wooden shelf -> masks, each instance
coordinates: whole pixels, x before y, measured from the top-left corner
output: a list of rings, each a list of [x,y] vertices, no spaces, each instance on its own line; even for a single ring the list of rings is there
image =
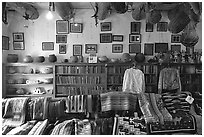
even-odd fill
[[[9,73],[5,75],[12,76],[16,76],[14,75],[19,76],[19,75],[22,76],[52,76],[53,78],[53,74],[40,73],[36,74],[31,74],[19,73],[15,73],[11,74]]]
[[[106,73],[80,73],[82,74],[76,73],[69,73],[71,74],[65,73],[56,73],[56,75],[65,76],[102,76]]]
[[[52,97],[54,95],[50,94],[34,94],[22,95],[18,94],[20,95],[6,95],[6,97]]]
[[[44,86],[53,85],[53,82],[52,84],[48,84],[43,83],[39,84],[6,84],[9,86],[37,86],[35,85]]]

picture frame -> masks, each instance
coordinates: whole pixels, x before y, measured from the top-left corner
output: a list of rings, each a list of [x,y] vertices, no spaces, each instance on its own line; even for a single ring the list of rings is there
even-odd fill
[[[131,22],[131,34],[140,33],[141,27],[141,22]]]
[[[155,28],[153,26],[155,25],[152,24],[147,22],[146,25],[146,32],[153,32],[153,28]]]
[[[24,50],[25,48],[24,42],[22,41],[13,41],[13,49],[16,50]]]
[[[111,22],[102,22],[100,23],[101,29],[101,31],[111,31],[112,27],[111,29]]]
[[[42,50],[54,50],[54,42],[42,42]]]
[[[171,46],[171,51],[176,51],[181,52],[181,45],[179,44],[174,44],[172,45]]]
[[[132,44],[129,44],[129,53],[141,53],[141,44],[139,42],[138,44],[136,43]]]
[[[177,34],[172,34],[171,37],[171,43],[180,43],[181,42],[180,38],[181,40],[181,35]]]
[[[56,35],[56,43],[67,43],[67,35]]]
[[[154,49],[154,43],[145,43],[144,46],[144,55],[150,56],[153,55]]]
[[[141,34],[129,34],[129,43],[141,43]]]
[[[9,50],[9,37],[7,36],[2,36],[2,50]]]
[[[69,21],[65,20],[56,20],[56,33],[59,34],[69,34]]]
[[[85,53],[88,54],[93,53],[97,53],[97,44],[85,44]]]
[[[59,54],[66,54],[67,49],[66,44],[60,44],[59,47]]]
[[[83,29],[83,24],[81,23],[70,23],[70,33],[82,33]]]
[[[112,43],[112,33],[101,33],[100,36],[100,43]]]
[[[112,35],[112,41],[121,42],[123,42],[123,35]]]
[[[24,33],[22,32],[17,32],[13,33],[13,41],[16,42],[23,42],[24,40]]]
[[[191,54],[193,54],[194,50],[194,47],[186,47],[186,53]]]
[[[157,25],[157,31],[160,32],[167,32],[168,24],[167,22],[158,22]]]
[[[159,52],[163,53],[166,53],[168,50],[168,43],[155,43],[155,53],[161,53]]]
[[[112,44],[112,53],[122,53],[123,51],[123,44]]]
[[[81,56],[82,54],[82,45],[76,44],[78,45],[73,45],[73,56]]]

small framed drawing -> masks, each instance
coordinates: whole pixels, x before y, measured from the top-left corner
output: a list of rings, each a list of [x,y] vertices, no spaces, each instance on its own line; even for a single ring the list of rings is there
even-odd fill
[[[42,50],[54,50],[54,42],[42,42]]]
[[[67,35],[56,35],[56,43],[67,43]]]
[[[101,24],[101,31],[111,31],[111,22],[101,22],[100,26]]]
[[[112,41],[122,42],[123,40],[123,35],[113,35],[112,37]]]
[[[82,54],[82,45],[73,45],[73,56],[81,56]]]
[[[157,23],[157,31],[162,32],[166,32],[167,31],[168,23],[166,22],[161,22]]]
[[[69,32],[69,21],[63,20],[57,20],[56,23],[56,33],[59,34],[68,34]]]
[[[153,24],[149,23],[146,23],[146,32],[153,32]]]
[[[181,35],[177,34],[173,34],[172,36],[171,34],[171,43],[180,43],[180,39]]]
[[[129,44],[129,53],[141,53],[141,44]]]
[[[171,51],[176,51],[181,52],[181,45],[177,44],[173,44],[175,45],[171,45]]]
[[[20,41],[20,42],[24,41],[24,33],[20,32],[16,32],[18,33],[13,33],[13,41]]]
[[[122,53],[123,51],[123,44],[112,44],[112,53]]]
[[[83,28],[83,24],[81,23],[70,23],[70,33],[82,33]]]
[[[145,43],[144,46],[144,55],[151,55],[149,56],[153,55],[153,53],[154,43]]]
[[[16,50],[24,50],[25,49],[24,42],[14,41],[13,42],[13,49]]]
[[[141,34],[129,34],[129,43],[141,43]]]
[[[66,45],[67,44],[60,44],[59,47],[59,54],[66,54],[66,48],[67,50]]]
[[[6,36],[2,36],[2,50],[9,50],[9,37]]]
[[[138,33],[140,33],[141,26],[141,22],[131,22],[131,34]]]
[[[168,43],[155,43],[155,53],[166,53],[168,50]]]
[[[112,33],[101,33],[100,36],[100,43],[111,43],[112,41]]]
[[[85,52],[86,54],[93,53],[97,53],[97,44],[85,44]]]

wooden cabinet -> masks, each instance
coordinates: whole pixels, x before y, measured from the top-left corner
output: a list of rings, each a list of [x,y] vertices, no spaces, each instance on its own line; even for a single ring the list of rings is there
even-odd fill
[[[27,96],[52,96],[53,94],[53,64],[41,63],[8,63],[3,65],[4,67],[4,86],[3,90],[4,94],[3,93],[4,97],[8,97]]]

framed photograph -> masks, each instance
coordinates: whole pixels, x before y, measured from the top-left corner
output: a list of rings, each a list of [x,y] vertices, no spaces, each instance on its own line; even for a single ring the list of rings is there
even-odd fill
[[[112,41],[122,42],[123,40],[123,35],[113,35],[112,37]]]
[[[81,56],[82,54],[82,45],[73,45],[73,56]]]
[[[129,44],[129,53],[141,53],[141,44]]]
[[[153,53],[154,43],[145,43],[144,46],[144,55],[151,55],[149,56],[153,55]]]
[[[56,35],[56,43],[67,43],[67,35]]]
[[[59,54],[66,54],[66,49],[67,49],[65,44],[60,44],[59,47]]]
[[[111,22],[101,22],[100,26],[101,24],[101,31],[111,31]]]
[[[69,32],[69,21],[63,20],[57,20],[56,23],[56,33],[59,34],[68,34]]]
[[[162,32],[166,32],[167,31],[168,23],[166,22],[161,22],[157,23],[157,31]]]
[[[194,50],[194,47],[186,47],[186,53],[193,54]]]
[[[141,22],[131,22],[131,34],[138,33],[140,33],[141,26]]]
[[[15,32],[17,33],[13,33],[13,41],[20,41],[20,42],[24,41],[24,33],[20,32]]]
[[[141,43],[141,34],[129,34],[129,43]]]
[[[122,53],[123,51],[123,44],[112,44],[112,53]]]
[[[146,32],[153,32],[153,24],[149,23],[146,23]]]
[[[83,24],[81,23],[70,23],[70,33],[82,33],[83,28]]]
[[[168,43],[155,43],[155,53],[161,53],[159,52],[163,53],[166,53],[168,50]]]
[[[177,34],[172,34],[171,37],[171,43],[180,43],[181,41],[180,42],[181,35]]]
[[[93,53],[97,53],[97,44],[85,44],[85,52],[86,54]]]
[[[181,52],[181,45],[177,44],[173,44],[175,45],[171,45],[171,51],[176,51]]]
[[[13,49],[16,50],[24,50],[25,49],[24,42],[22,42],[14,41],[13,44]]]
[[[100,43],[112,43],[112,33],[101,33],[100,36]]]
[[[54,42],[42,42],[42,50],[54,50]]]
[[[2,36],[2,50],[9,50],[9,37],[6,36]]]

